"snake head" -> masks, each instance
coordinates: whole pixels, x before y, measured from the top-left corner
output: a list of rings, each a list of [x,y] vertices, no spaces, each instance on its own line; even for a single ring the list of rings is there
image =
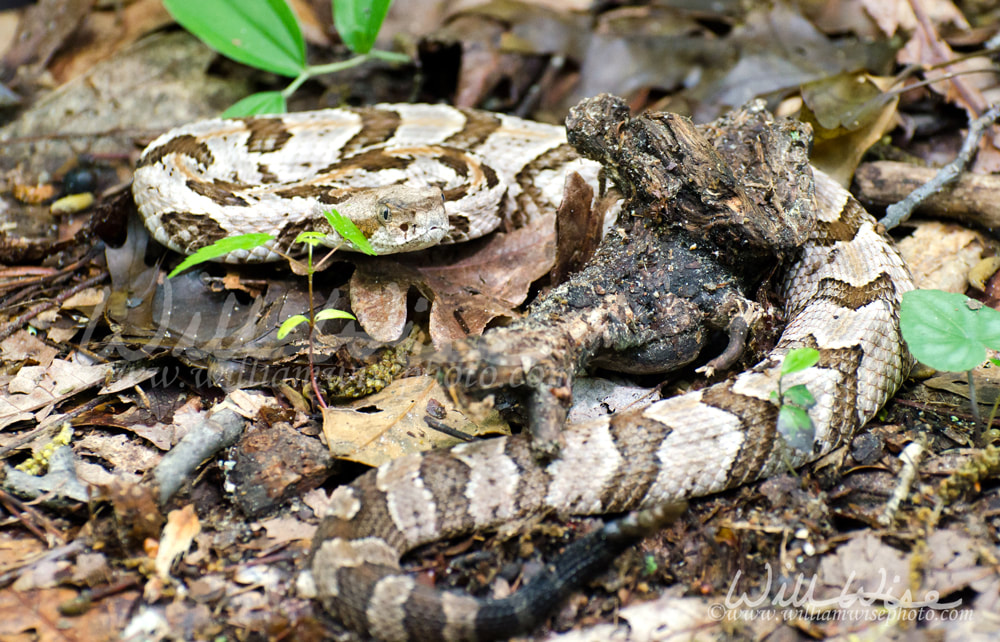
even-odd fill
[[[421,250],[438,244],[448,232],[448,219],[441,190],[433,187],[416,187],[400,185],[360,189],[347,200],[337,205],[338,211],[352,220],[365,236],[377,254],[388,254]]]

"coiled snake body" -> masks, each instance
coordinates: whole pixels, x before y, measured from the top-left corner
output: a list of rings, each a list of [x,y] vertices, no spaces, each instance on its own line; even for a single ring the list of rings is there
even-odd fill
[[[875,222],[843,188],[817,170],[815,176],[819,224],[784,278],[789,322],[777,347],[756,367],[724,382],[640,409],[568,428],[559,459],[540,467],[524,437],[509,437],[466,444],[444,451],[401,457],[334,491],[331,508],[315,538],[310,580],[322,604],[351,627],[382,639],[479,639],[513,632],[525,605],[516,600],[485,601],[420,585],[399,570],[399,555],[419,545],[539,513],[604,514],[648,508],[733,487],[811,461],[849,440],[896,391],[911,364],[899,332],[899,298],[913,286],[902,260]],[[577,171],[596,184],[597,165],[578,158],[566,144],[562,129],[507,117],[436,106],[406,105],[194,124],[164,135],[145,151],[136,174],[135,195],[143,218],[158,241],[185,252],[223,235],[245,231],[271,231],[284,249],[297,232],[317,225],[317,212],[332,205],[347,213],[387,251],[418,249],[441,239],[455,241],[481,235],[517,212],[530,217],[557,204],[567,172]],[[816,429],[812,453],[788,449],[776,435],[777,406],[771,401],[784,353],[802,345],[820,350],[819,364],[786,378],[784,386],[805,384],[817,402],[808,412]],[[226,260],[262,260],[274,257],[269,251]],[[264,204],[264,212],[247,224],[247,209]]]
[[[380,255],[475,239],[497,228],[505,218],[518,223],[559,206],[566,174],[573,171],[596,184],[599,164],[577,157],[561,128],[489,112],[457,109],[440,105],[403,104],[351,109],[332,109],[270,117],[201,121],[169,131],[148,145],[137,165],[133,186],[136,203],[147,228],[160,243],[186,255],[226,236],[259,232],[271,233],[277,239],[253,251],[237,251],[223,257],[228,262],[277,261],[273,248],[288,252],[299,232],[310,230],[329,232],[329,246],[341,242],[321,213],[333,207],[354,221]]]

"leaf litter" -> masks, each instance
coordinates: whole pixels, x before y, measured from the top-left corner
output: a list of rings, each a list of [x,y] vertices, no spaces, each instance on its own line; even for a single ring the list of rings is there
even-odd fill
[[[203,408],[224,397],[213,382],[231,388],[247,383],[248,361],[291,364],[299,345],[277,343],[269,335],[292,309],[302,312],[298,283],[271,275],[211,271],[177,284],[172,303],[164,305],[161,263],[146,261],[147,248],[134,239],[121,260],[108,255],[114,285],[56,310],[36,326],[39,336],[17,333],[2,344],[5,415],[0,419],[0,448],[13,463],[44,447],[63,412],[75,418],[77,437],[60,456],[112,507],[90,517],[78,512],[3,504],[11,516],[0,531],[0,574],[20,590],[0,591],[1,634],[45,639],[61,636],[57,609],[97,575],[125,586],[71,619],[74,636],[96,640],[113,630],[206,637],[224,630],[318,630],[310,616],[261,615],[291,604],[291,568],[281,563],[304,553],[309,527],[327,495],[316,487],[282,502],[286,509],[248,526],[227,507],[223,450],[187,482],[175,503],[161,506],[160,496],[140,479],[210,418]],[[990,34],[988,20],[945,1],[783,3],[692,12],[668,6],[605,6],[595,13],[587,3],[548,2],[527,7],[513,1],[467,5],[457,12],[434,0],[420,3],[425,28],[415,36],[421,55],[456,69],[453,92],[459,104],[520,110],[556,122],[578,98],[604,91],[629,95],[632,104],[696,114],[701,120],[765,94],[783,112],[811,120],[816,127],[818,160],[845,182],[861,159],[862,150],[879,145],[900,119],[919,143],[910,147],[928,158],[947,153],[957,134],[947,129],[937,137],[920,134],[921,103],[973,112],[996,100],[996,67],[987,53],[942,65],[968,51],[977,51]],[[806,491],[828,482],[823,467],[805,481],[785,484],[775,497],[803,495],[800,514],[778,513],[773,525],[752,522],[737,530],[731,517],[764,500],[750,488],[734,497],[705,499],[698,508],[696,534],[681,525],[645,547],[660,569],[622,589],[613,598],[591,597],[590,610],[620,610],[622,639],[641,639],[645,632],[696,630],[722,637],[727,625],[707,618],[708,608],[725,593],[734,568],[758,568],[762,559],[818,563],[825,589],[835,592],[851,570],[875,580],[879,568],[898,570],[910,582],[919,567],[919,585],[969,597],[969,605],[989,614],[997,605],[997,577],[983,555],[994,544],[979,535],[994,513],[995,491],[979,489],[979,509],[955,502],[949,526],[930,531],[924,556],[911,542],[929,498],[925,487],[885,538],[864,528],[846,532],[813,520],[825,504]],[[182,33],[131,41],[164,24],[158,1],[127,4],[124,22],[100,8],[79,23],[101,36],[87,42],[67,19],[4,59],[12,69],[29,60],[36,67],[18,82],[28,96],[39,71],[63,84],[3,131],[4,170],[18,166],[19,182],[44,185],[79,151],[125,157],[134,139],[141,142],[160,129],[221,110],[244,90],[246,75],[204,73],[214,56]],[[325,363],[348,369],[372,363],[379,341],[399,340],[413,324],[426,324],[434,347],[522,314],[524,302],[545,285],[557,245],[552,220],[469,245],[410,257],[350,258],[330,270],[323,296],[331,305],[350,302],[361,328],[328,324],[322,336]],[[393,432],[431,442],[427,417],[443,414],[463,432],[471,423],[419,365],[383,393],[334,408],[320,426],[297,411],[255,406],[244,412],[259,433],[275,426],[314,441],[322,437],[360,461],[381,462],[386,450],[372,445],[394,442]],[[362,71],[363,88],[330,88],[329,103],[406,99],[409,89],[380,71]],[[107,543],[104,554],[69,551],[51,561],[31,562],[44,548],[15,523]],[[836,635],[845,631],[834,623],[747,624],[756,633]],[[716,597],[664,597],[644,605],[642,586],[674,583]],[[306,38],[322,50],[329,18],[308,9]],[[129,372],[78,357],[77,347],[143,365]],[[884,445],[876,465],[891,468],[895,450],[916,433],[901,427]],[[836,508],[854,524],[863,524],[880,495]],[[174,584],[201,590],[217,609],[168,597]],[[17,239],[4,239],[11,258],[67,252],[65,243],[35,243],[34,254],[13,252]],[[952,474],[964,455],[942,456],[927,463],[928,476]],[[887,84],[887,75],[905,64],[918,63],[917,79],[943,80],[921,87],[910,77]],[[85,346],[78,332],[90,320],[107,316],[117,330],[88,334]],[[283,403],[308,408],[308,391],[278,386]],[[63,16],[79,15],[81,3],[50,1],[38,4]],[[995,167],[995,142],[987,135],[977,170]],[[103,190],[127,177],[127,167],[102,161],[113,171],[105,175]],[[861,467],[850,473],[856,490],[875,472]],[[291,556],[254,571],[253,556]],[[790,524],[806,522],[813,554]],[[715,533],[710,554],[699,553],[706,528]],[[974,624],[951,624],[950,635],[972,635]],[[232,576],[206,571],[244,560]],[[396,29],[407,30],[419,21],[397,18]],[[136,586],[145,586],[146,600],[138,611]],[[987,21],[984,31],[967,27],[973,17]],[[193,367],[210,367],[214,377],[200,378]],[[919,419],[896,419],[901,425],[921,425]],[[172,367],[177,377],[156,377]]]

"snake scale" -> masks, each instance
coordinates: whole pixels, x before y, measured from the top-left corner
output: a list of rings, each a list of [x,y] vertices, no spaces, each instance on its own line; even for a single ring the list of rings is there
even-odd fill
[[[590,515],[642,511],[747,483],[811,461],[848,441],[898,389],[911,364],[898,329],[900,298],[913,284],[891,241],[851,195],[820,171],[814,170],[819,223],[784,278],[788,324],[776,348],[757,366],[718,384],[566,430],[560,458],[539,465],[525,437],[518,436],[468,443],[443,451],[401,457],[334,491],[330,508],[314,539],[314,555],[302,585],[351,628],[385,640],[472,640],[506,636],[527,626],[525,613],[540,594],[489,601],[427,587],[399,570],[399,556],[422,544],[542,513]],[[266,230],[277,237],[273,247],[285,251],[298,231],[323,227],[320,211],[333,205],[352,218],[382,252],[404,251],[475,238],[508,221],[535,216],[557,206],[566,175],[573,170],[597,186],[599,166],[578,157],[565,141],[564,129],[500,115],[429,105],[388,105],[226,121],[209,120],[179,128],[154,141],[141,156],[133,190],[143,220],[158,241],[186,253],[224,235]],[[817,401],[809,411],[816,432],[811,453],[787,448],[776,434],[777,407],[771,400],[784,353],[802,345],[817,348],[821,360],[814,366],[785,378],[784,385],[805,384]],[[270,249],[229,255],[227,261],[267,261],[277,256]]]

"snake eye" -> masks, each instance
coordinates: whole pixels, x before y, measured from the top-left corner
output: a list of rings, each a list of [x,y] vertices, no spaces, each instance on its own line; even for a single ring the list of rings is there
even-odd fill
[[[379,217],[383,223],[388,223],[390,219],[391,215],[390,209],[388,205],[382,205],[380,208],[378,213]]]

